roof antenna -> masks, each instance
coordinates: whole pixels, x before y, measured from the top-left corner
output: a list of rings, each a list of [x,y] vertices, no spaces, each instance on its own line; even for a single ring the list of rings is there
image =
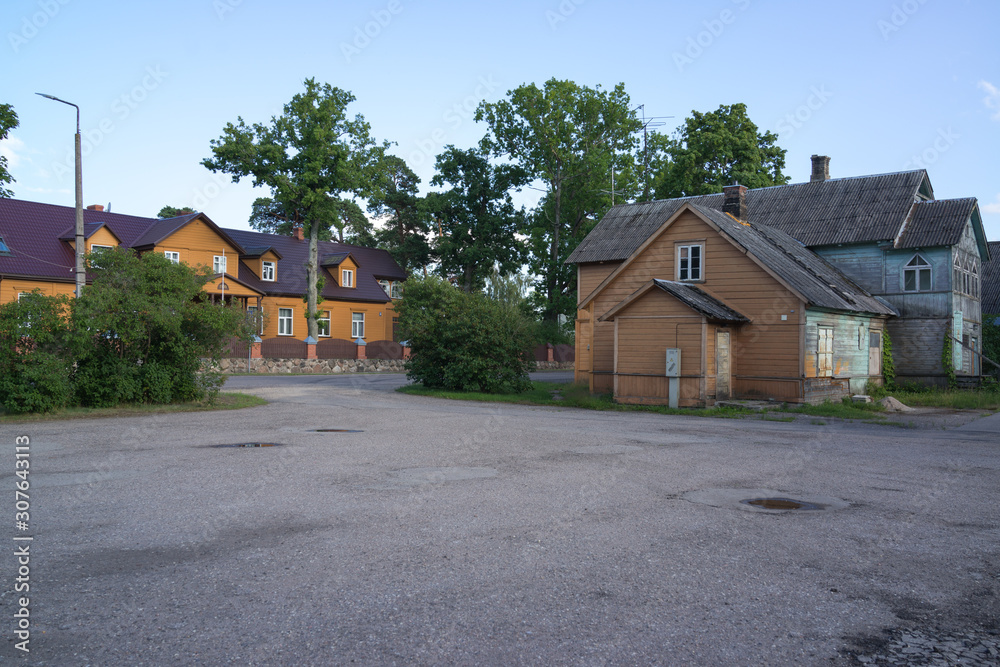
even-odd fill
[[[107,205],[106,210],[106,212],[110,213],[111,211],[111,204],[110,201]]]

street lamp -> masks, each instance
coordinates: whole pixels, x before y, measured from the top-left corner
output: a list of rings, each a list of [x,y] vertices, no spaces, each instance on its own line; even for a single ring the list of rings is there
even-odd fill
[[[84,261],[84,232],[83,209],[82,176],[82,158],[80,124],[80,111],[77,105],[48,94],[35,93],[43,97],[72,106],[76,109],[75,160],[75,194],[76,200],[75,225],[76,295],[77,299],[82,295],[86,277]]]

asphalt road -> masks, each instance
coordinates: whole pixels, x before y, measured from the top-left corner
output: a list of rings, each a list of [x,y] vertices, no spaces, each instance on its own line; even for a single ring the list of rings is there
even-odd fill
[[[1000,607],[1000,437],[988,430],[922,430],[854,423],[725,420],[452,402],[329,383],[325,381],[254,389],[272,403],[245,411],[0,425],[0,442],[7,443],[0,483],[8,499],[7,558],[0,559],[3,660],[36,665],[331,665],[494,664],[569,665],[852,665],[853,655],[877,656],[891,636],[959,634],[975,642],[995,631]],[[14,536],[30,541],[30,655],[15,650],[14,615],[20,610]],[[17,436],[30,437],[30,528],[16,531],[14,442]],[[765,495],[816,503],[818,509],[771,512],[738,502]],[[220,447],[247,442],[281,445],[263,448]]]

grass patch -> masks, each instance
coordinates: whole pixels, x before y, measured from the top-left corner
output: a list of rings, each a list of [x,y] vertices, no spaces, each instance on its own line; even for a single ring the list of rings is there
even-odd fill
[[[604,411],[627,412],[637,412],[708,417],[735,418],[753,414],[750,410],[734,408],[684,408],[674,409],[663,406],[655,406],[620,404],[614,402],[610,394],[592,395],[586,385],[534,381],[531,389],[522,393],[490,394],[475,392],[460,392],[429,389],[422,385],[414,384],[401,387],[396,390],[407,394],[455,400],[468,400],[499,403],[567,407]],[[558,399],[553,396],[554,392],[563,398]]]
[[[849,398],[841,402],[827,401],[821,404],[813,405],[800,405],[784,407],[781,411],[791,413],[802,414],[817,417],[844,419],[852,420],[857,419],[868,421],[880,421],[887,418],[883,415],[884,409],[879,403],[853,403]]]
[[[783,416],[781,417],[765,413],[761,418],[761,419],[765,421],[780,422],[792,422],[796,420],[796,416]]]
[[[954,409],[968,409],[996,411],[1000,410],[1000,392],[989,390],[948,390],[914,391],[904,390],[889,392],[888,395],[894,397],[905,405],[912,407],[928,407]]]
[[[160,414],[233,410],[266,405],[267,401],[258,397],[246,394],[222,392],[213,403],[202,401],[156,405],[130,405],[111,408],[92,408],[76,407],[66,408],[49,413],[41,414],[35,413],[20,415],[0,415],[0,423],[18,423],[48,421],[57,421],[73,419],[89,419],[144,416],[154,414]]]

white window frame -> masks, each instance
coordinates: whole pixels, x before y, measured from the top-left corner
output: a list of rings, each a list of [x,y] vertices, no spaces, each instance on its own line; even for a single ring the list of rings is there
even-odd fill
[[[911,293],[928,292],[933,291],[933,271],[931,263],[919,253],[916,254],[904,265],[902,273],[902,287],[904,293]],[[921,274],[926,270],[928,279],[928,286],[926,289],[921,287]],[[914,289],[907,289],[907,276],[912,273],[914,277]],[[918,260],[923,264],[914,264]]]
[[[364,338],[365,332],[364,333],[365,325],[365,313],[352,312],[352,332],[351,339],[355,340],[359,338]]]
[[[341,286],[347,288],[354,288],[354,271],[350,269],[342,269],[342,275]]]
[[[294,308],[289,308],[279,307],[278,312],[278,336],[290,336],[294,335],[293,329],[294,313]]]
[[[319,311],[326,314],[326,316],[317,318],[318,332],[319,337],[331,337],[331,310]],[[325,323],[325,334],[324,331],[324,327],[323,323]]]
[[[90,249],[89,265],[94,268],[100,268],[100,265],[95,261],[101,252],[105,250],[111,250],[114,246],[98,244],[91,244]]]
[[[401,299],[403,296],[403,283],[400,281],[393,281],[391,284],[391,290],[390,294],[391,298],[396,299]]]
[[[216,256],[213,256],[213,274],[223,274],[227,273],[227,257],[224,255],[220,255]],[[218,269],[221,267],[221,271]]]
[[[271,261],[266,261],[262,260],[261,265],[261,280],[272,282],[276,280],[276,263]]]
[[[391,293],[392,285],[391,281],[385,280],[378,280],[380,286],[386,294],[387,297],[390,297]]]
[[[700,243],[690,243],[677,246],[676,269],[677,280],[685,282],[701,282],[704,278],[704,244]],[[697,249],[696,266],[692,259],[692,249]]]
[[[164,251],[165,258],[173,263],[178,264],[181,262],[179,257],[180,253],[177,251]]]

